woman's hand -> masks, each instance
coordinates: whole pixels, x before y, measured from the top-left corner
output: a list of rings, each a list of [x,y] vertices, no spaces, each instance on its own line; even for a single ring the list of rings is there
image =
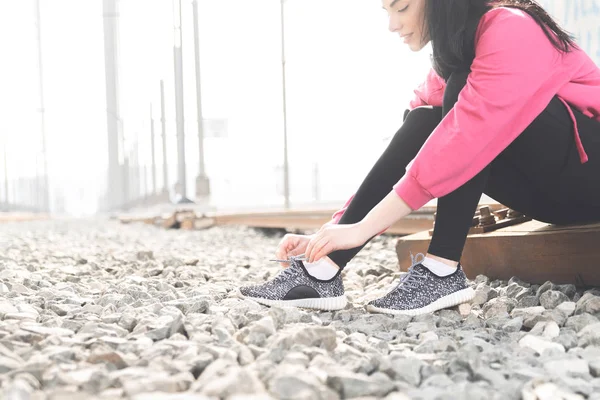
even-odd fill
[[[286,234],[282,239],[278,246],[276,253],[276,258],[280,260],[287,259],[291,256],[296,256],[304,253],[309,243],[311,236],[306,235],[290,234]],[[289,267],[289,263],[280,263],[282,267],[286,268]]]
[[[304,253],[308,262],[314,262],[334,251],[354,248],[362,245],[369,239],[365,235],[365,230],[359,223],[354,224],[346,224],[344,225],[330,224],[323,225],[318,232],[312,236]]]

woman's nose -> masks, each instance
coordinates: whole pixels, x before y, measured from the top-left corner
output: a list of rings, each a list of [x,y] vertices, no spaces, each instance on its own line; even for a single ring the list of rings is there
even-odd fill
[[[398,18],[390,17],[389,20],[389,28],[390,32],[399,32],[401,29],[403,25],[401,23]]]

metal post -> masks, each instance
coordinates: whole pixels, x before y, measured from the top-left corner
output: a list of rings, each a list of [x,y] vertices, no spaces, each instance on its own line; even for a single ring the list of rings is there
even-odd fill
[[[137,131],[134,135],[134,139],[132,151],[133,167],[134,191],[134,201],[138,201],[141,196],[142,184],[141,186],[140,171],[139,148],[138,135]]]
[[[44,96],[43,73],[42,53],[41,36],[41,23],[40,0],[35,0],[36,24],[37,36],[38,58],[39,88],[40,102],[41,134],[42,144],[42,150],[43,186],[41,193],[41,210],[47,212],[49,211],[49,181],[47,155],[47,145],[45,123],[45,105]]]
[[[178,177],[178,181],[181,196],[178,203],[193,203],[187,197],[186,167],[185,156],[185,139],[184,116],[183,79],[182,52],[182,37],[181,0],[174,0],[174,49],[175,83],[176,127],[177,127]]]
[[[316,202],[320,201],[320,194],[319,169],[319,165],[318,163],[314,163],[313,168],[313,193],[314,201]]]
[[[103,0],[104,28],[105,63],[107,119],[108,149],[108,173],[107,192],[106,196],[107,200],[107,209],[112,210],[120,206],[126,196],[127,187],[123,181],[123,176],[119,172],[119,125],[120,117],[118,87],[118,0]]]
[[[143,186],[142,190],[143,190],[142,198],[145,200],[148,198],[148,184],[147,180],[148,176],[147,166],[144,162],[141,167],[141,171]]]
[[[153,114],[152,105],[150,107],[150,116],[151,138],[151,165],[152,187],[152,195],[157,194],[156,171],[155,145],[155,134]]]
[[[165,106],[164,83],[163,79],[160,82],[161,110],[161,125],[162,143],[163,165],[163,194],[168,194],[169,190],[168,181],[168,170],[166,136]]]
[[[280,0],[281,8],[281,33],[282,53],[282,57],[283,99],[283,118],[284,140],[284,205],[285,209],[290,209],[290,196],[289,173],[288,147],[287,128],[287,113],[286,90],[286,69],[285,46],[285,37],[284,14],[284,6],[285,0]]]
[[[7,162],[7,146],[6,141],[5,139],[4,146],[4,175],[5,195],[5,200],[7,207],[9,203],[9,186]]]
[[[122,166],[123,186],[123,204],[127,209],[131,202],[131,174],[129,162],[129,154],[124,155],[124,161]]]
[[[201,76],[200,53],[199,33],[198,10],[198,4],[197,0],[193,0],[193,18],[194,28],[195,60],[196,87],[197,109],[197,117],[199,152],[199,164],[198,175],[196,179],[196,197],[200,198],[208,196],[210,193],[210,184],[205,172],[204,147],[203,119],[201,95]]]
[[[16,210],[18,203],[19,205],[19,196],[18,179],[14,179],[13,177],[12,182],[12,192],[13,208],[15,208]]]

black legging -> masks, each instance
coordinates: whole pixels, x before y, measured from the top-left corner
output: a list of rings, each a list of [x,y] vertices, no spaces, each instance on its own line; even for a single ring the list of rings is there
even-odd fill
[[[428,253],[459,262],[476,207],[483,193],[504,205],[540,221],[555,224],[570,224],[600,221],[600,123],[573,109],[579,129],[581,140],[589,158],[588,163],[582,164],[575,144],[573,124],[567,110],[562,102],[555,97],[541,114],[495,159],[472,179],[454,191],[438,199],[436,220]],[[468,73],[455,73],[448,80],[442,107],[419,107],[407,114],[404,123],[362,183],[338,224],[352,224],[360,221],[387,195],[404,174],[408,164],[416,155],[434,129],[457,101],[459,93],[466,83]],[[333,251],[329,255],[342,269],[365,245],[353,249]]]

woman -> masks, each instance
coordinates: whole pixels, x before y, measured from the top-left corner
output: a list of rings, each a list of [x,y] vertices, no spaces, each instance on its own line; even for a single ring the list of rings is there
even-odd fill
[[[398,34],[412,51],[419,51],[430,41],[433,49],[433,67],[426,82],[419,87],[403,124],[355,194],[327,225],[311,236],[286,235],[278,248],[277,258],[289,258],[290,266],[269,283],[239,289],[242,295],[268,305],[287,305],[324,309],[340,309],[346,305],[340,272],[370,239],[433,198],[438,198],[436,222],[428,253],[422,261],[414,262],[407,275],[384,297],[370,302],[366,309],[375,312],[416,315],[470,301],[474,296],[459,263],[466,238],[478,202],[483,192],[505,205],[541,221],[557,224],[585,223],[600,220],[600,70],[592,61],[536,2],[529,0],[383,0],[383,7],[389,13],[389,30]],[[304,253],[304,260],[294,256]]]

